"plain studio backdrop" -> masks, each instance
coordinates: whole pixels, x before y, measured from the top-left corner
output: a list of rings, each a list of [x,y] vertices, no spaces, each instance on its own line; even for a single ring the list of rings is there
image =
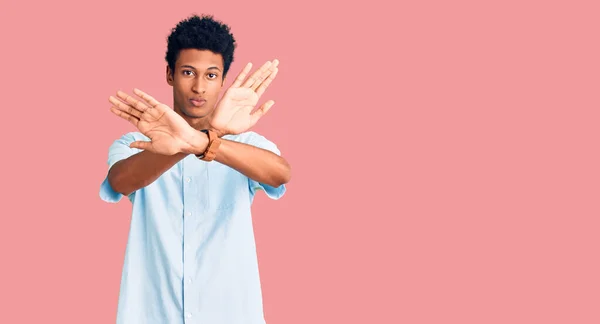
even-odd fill
[[[134,127],[110,113],[108,97],[120,89],[130,93],[136,86],[172,106],[172,92],[165,80],[166,37],[177,22],[193,14],[211,14],[230,25],[239,45],[226,87],[248,61],[256,67],[273,58],[281,60],[279,75],[260,101],[275,100],[276,104],[254,129],[276,143],[293,168],[286,197],[274,202],[259,193],[253,211],[266,318],[269,324],[328,323],[600,323],[599,246],[599,41],[598,5],[593,1],[413,1],[409,2],[245,1],[168,1],[160,3],[119,1],[76,2],[50,1],[27,2],[3,1],[0,9],[1,42],[2,200],[0,212],[2,323],[114,323],[131,210],[128,199],[116,204],[102,203],[97,192],[106,174],[108,145]]]

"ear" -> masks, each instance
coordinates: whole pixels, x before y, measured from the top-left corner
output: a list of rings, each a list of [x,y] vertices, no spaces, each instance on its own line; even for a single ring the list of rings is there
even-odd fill
[[[168,84],[172,86],[173,86],[173,70],[172,72],[170,68],[167,64],[166,71],[166,79]]]

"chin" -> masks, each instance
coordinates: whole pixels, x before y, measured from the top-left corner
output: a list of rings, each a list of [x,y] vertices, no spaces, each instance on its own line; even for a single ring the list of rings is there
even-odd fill
[[[191,118],[203,118],[209,115],[210,111],[211,110],[204,108],[206,107],[188,107],[183,111],[184,115],[185,115]]]

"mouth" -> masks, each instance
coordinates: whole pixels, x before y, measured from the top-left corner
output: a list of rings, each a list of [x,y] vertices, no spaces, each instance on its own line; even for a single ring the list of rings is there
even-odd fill
[[[201,98],[193,98],[188,101],[195,107],[202,107],[206,102],[206,100]]]

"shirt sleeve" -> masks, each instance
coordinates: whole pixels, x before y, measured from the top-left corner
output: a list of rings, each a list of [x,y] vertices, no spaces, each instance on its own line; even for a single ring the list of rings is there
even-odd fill
[[[117,162],[127,158],[141,151],[142,150],[131,148],[128,146],[136,140],[133,133],[127,133],[120,138],[114,141],[109,148],[107,165],[108,163],[108,171]],[[114,190],[108,181],[108,172],[100,187],[99,195],[103,201],[111,203],[116,203],[120,201],[124,195]],[[134,192],[127,197],[132,200]]]
[[[255,181],[255,180],[249,178],[249,187],[251,195],[254,196],[257,190],[263,190],[268,197],[272,199],[276,200],[280,198],[285,194],[286,190],[285,184],[283,184],[278,187],[273,187],[269,185]],[[281,156],[281,152],[275,144],[267,139],[265,137],[254,132],[250,132],[250,136],[248,144],[270,151],[280,156]]]

